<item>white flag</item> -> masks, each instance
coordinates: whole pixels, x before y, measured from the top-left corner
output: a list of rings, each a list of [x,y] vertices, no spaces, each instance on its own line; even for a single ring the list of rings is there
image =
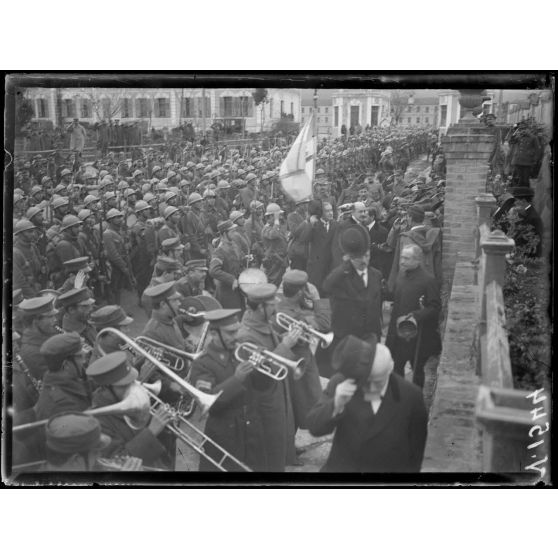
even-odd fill
[[[283,190],[290,198],[296,202],[304,200],[308,200],[312,198],[312,184],[314,172],[316,145],[313,135],[313,123],[314,113],[308,121],[307,121],[297,137],[285,159],[282,163],[280,169],[279,176]]]

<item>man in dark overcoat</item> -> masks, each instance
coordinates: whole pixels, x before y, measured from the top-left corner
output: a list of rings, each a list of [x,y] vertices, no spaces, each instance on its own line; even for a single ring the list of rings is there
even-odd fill
[[[400,270],[397,277],[393,294],[394,303],[385,344],[390,348],[395,363],[394,368],[395,373],[403,376],[405,365],[409,360],[413,369],[413,382],[422,388],[424,384],[424,367],[429,357],[440,353],[441,345],[438,322],[441,305],[438,282],[434,277],[424,270],[421,263],[421,248],[416,245],[408,245],[401,251]],[[408,336],[398,329],[398,322],[402,323],[404,317],[414,320],[416,327],[416,335]]]
[[[426,442],[428,416],[420,390],[392,372],[393,364],[389,350],[373,339],[368,343],[349,335],[336,349],[333,360],[334,366],[338,372],[333,376],[320,399],[308,415],[309,432],[315,436],[323,436],[335,431],[329,456],[321,472],[352,472],[365,473],[388,472],[413,473],[420,472]]]

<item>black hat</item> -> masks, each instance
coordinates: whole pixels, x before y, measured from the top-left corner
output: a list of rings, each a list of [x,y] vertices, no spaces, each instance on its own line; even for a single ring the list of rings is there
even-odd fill
[[[77,355],[82,351],[82,344],[80,336],[77,332],[71,332],[54,335],[45,341],[40,348],[40,353],[44,358],[49,369],[55,371],[59,369],[67,358]]]
[[[419,205],[411,205],[407,210],[408,215],[413,219],[416,221],[421,221],[424,219],[425,211],[423,207]]]
[[[127,358],[127,353],[123,351],[117,351],[108,354],[100,358],[87,367],[86,373],[88,377],[93,379],[97,385],[114,385],[119,386],[128,385],[134,382],[138,377],[138,370],[129,366]]]
[[[355,225],[349,227],[341,233],[340,244],[343,252],[347,254],[351,257],[362,257],[370,250],[370,238],[365,228],[359,225]]]
[[[335,371],[341,373],[347,378],[353,379],[359,384],[364,384],[370,375],[375,355],[377,341],[376,336],[372,333],[371,343],[366,342],[353,335],[349,335],[342,339],[335,349],[332,358],[332,366]]]
[[[58,307],[66,307],[74,305],[81,303],[92,305],[95,303],[95,299],[91,297],[91,293],[87,287],[83,287],[78,289],[72,289],[60,295],[57,300],[56,303]]]
[[[117,305],[106,305],[92,313],[89,319],[90,323],[94,325],[99,330],[106,327],[125,326],[133,322],[133,318],[127,315],[121,307]]]
[[[210,324],[210,329],[218,329],[222,327],[232,326],[234,325],[237,329],[241,326],[238,320],[238,313],[242,311],[239,309],[214,309],[216,310],[211,310],[205,313],[205,318]]]

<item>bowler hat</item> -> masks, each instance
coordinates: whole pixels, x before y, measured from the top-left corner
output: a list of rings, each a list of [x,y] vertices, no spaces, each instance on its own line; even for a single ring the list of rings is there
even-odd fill
[[[365,228],[359,225],[354,225],[343,231],[340,238],[340,243],[342,251],[352,257],[362,257],[370,250],[370,238]]]

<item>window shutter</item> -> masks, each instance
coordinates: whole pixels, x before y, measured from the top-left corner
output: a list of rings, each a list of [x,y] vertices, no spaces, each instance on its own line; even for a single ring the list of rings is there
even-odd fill
[[[235,117],[240,116],[241,112],[241,98],[239,97],[233,97],[233,101],[232,112],[231,116]]]
[[[226,117],[225,104],[225,97],[221,96],[219,99],[219,116],[222,117]]]

